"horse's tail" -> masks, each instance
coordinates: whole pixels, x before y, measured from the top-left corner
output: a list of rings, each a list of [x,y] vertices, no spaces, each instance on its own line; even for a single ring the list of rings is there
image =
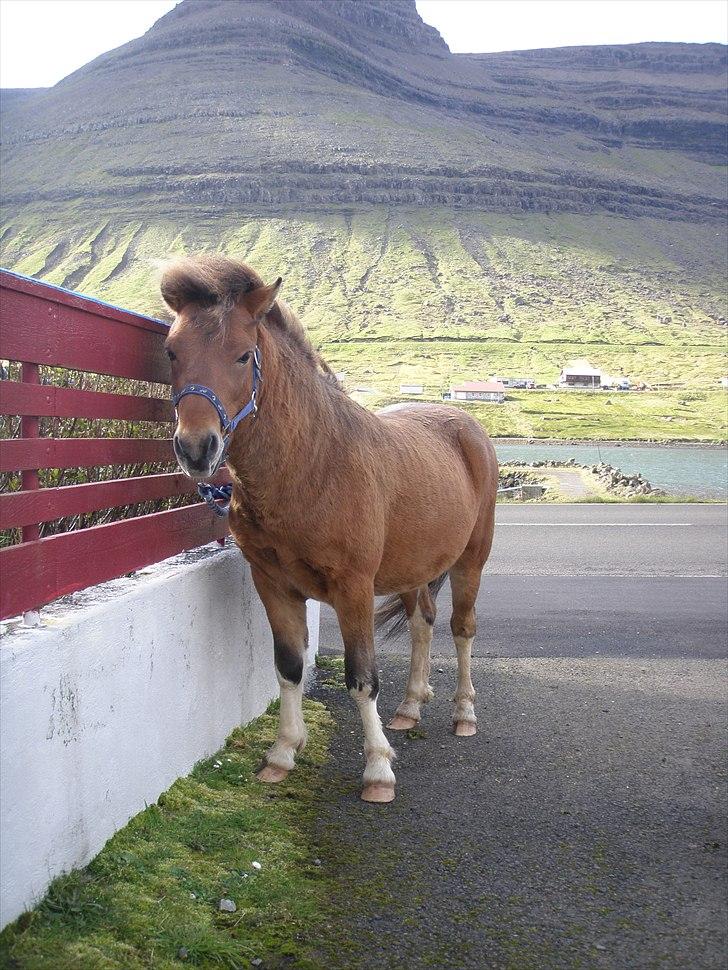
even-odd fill
[[[394,594],[382,602],[375,612],[374,617],[374,625],[376,630],[386,627],[384,638],[388,640],[397,637],[405,629],[408,620],[403,600],[399,594]],[[428,583],[428,588],[431,598],[435,600],[448,575],[447,571]]]

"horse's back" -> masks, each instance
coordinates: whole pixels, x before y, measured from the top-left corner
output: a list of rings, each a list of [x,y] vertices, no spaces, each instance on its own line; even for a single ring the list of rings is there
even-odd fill
[[[442,450],[451,451],[463,461],[473,483],[479,492],[494,492],[497,487],[498,467],[493,445],[485,429],[470,415],[462,409],[447,405],[422,403],[393,404],[376,413],[394,433],[410,441],[414,438],[420,439],[424,447],[430,447],[435,452]]]

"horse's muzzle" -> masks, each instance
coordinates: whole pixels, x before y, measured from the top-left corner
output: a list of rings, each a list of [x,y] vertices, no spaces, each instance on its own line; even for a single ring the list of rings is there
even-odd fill
[[[214,432],[206,433],[196,436],[188,435],[184,436],[177,432],[173,438],[173,447],[179,464],[183,472],[193,479],[203,479],[212,475],[216,469],[223,447],[223,443],[220,435]]]

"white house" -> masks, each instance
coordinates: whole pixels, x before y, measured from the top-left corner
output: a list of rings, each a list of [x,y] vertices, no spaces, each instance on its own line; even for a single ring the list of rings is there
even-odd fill
[[[460,385],[451,387],[450,396],[452,400],[477,401],[485,401],[497,403],[502,403],[505,398],[505,389],[502,382],[492,380],[484,382],[466,382]]]
[[[587,361],[582,359],[573,362],[571,366],[562,370],[559,380],[559,386],[566,387],[597,388],[601,387],[602,381],[602,375],[600,371],[596,369]]]
[[[423,394],[424,390],[423,385],[413,384],[400,384],[399,389],[400,394],[419,395]]]

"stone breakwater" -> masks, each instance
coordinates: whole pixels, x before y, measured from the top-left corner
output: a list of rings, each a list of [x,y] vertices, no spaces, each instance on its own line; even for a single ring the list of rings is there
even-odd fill
[[[516,488],[525,484],[537,484],[539,480],[537,476],[524,468],[524,470],[515,471],[511,470],[501,472],[499,476],[499,488],[503,489],[508,488]],[[522,466],[526,463],[519,462],[509,462],[509,466],[517,465]]]
[[[608,490],[625,496],[644,495],[664,496],[667,492],[655,487],[639,473],[632,475],[625,474],[618,468],[606,463],[601,463],[589,467],[596,476],[600,482]]]
[[[574,459],[560,461],[556,460],[535,460],[530,462],[519,460],[508,461],[509,468],[527,468],[531,469],[555,467],[568,468],[578,468],[592,473],[606,490],[615,494],[625,497],[640,495],[662,496],[666,494],[663,490],[656,488],[639,472],[631,475],[623,472],[618,468],[607,463],[602,462],[594,465],[584,465],[579,463]],[[504,474],[500,485],[505,486],[505,479],[518,476],[518,472]],[[513,484],[521,484],[514,480]]]

